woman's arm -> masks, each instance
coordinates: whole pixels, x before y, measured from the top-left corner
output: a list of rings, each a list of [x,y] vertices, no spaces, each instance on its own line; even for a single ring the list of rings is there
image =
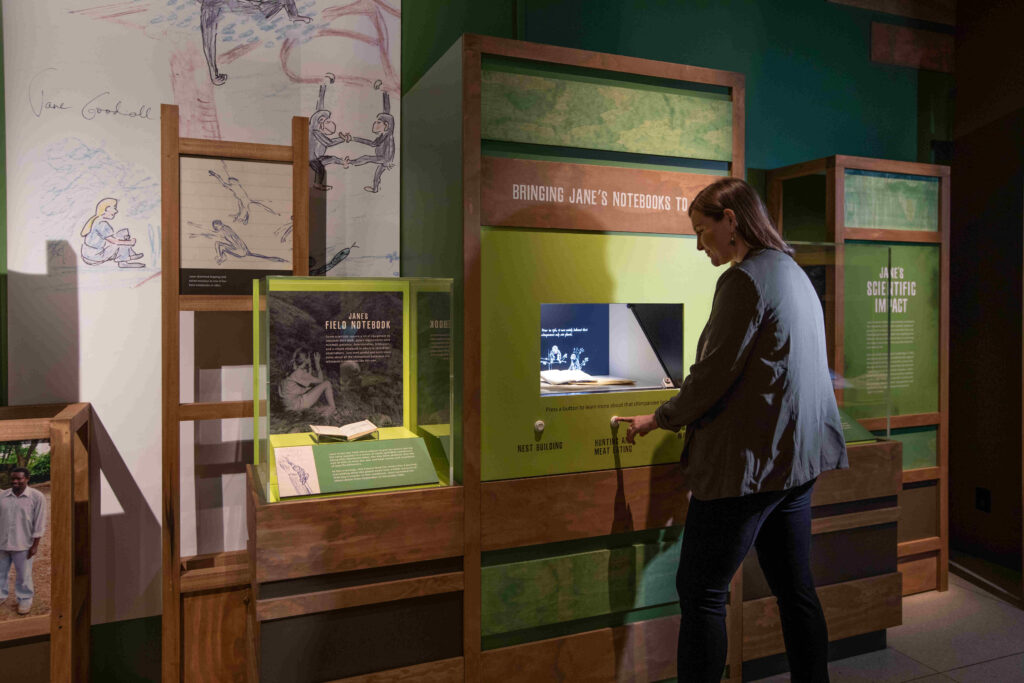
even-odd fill
[[[700,418],[722,398],[738,379],[747,363],[750,351],[761,322],[762,314],[756,287],[747,274],[734,267],[722,275],[717,286],[710,317],[702,338],[703,344],[698,350],[698,357],[677,394],[659,407],[653,414],[616,418],[629,424],[626,439],[629,444],[657,428],[676,431]]]
[[[707,413],[732,387],[744,371],[763,316],[758,291],[750,276],[738,268],[732,268],[719,279],[708,324],[705,331],[703,348],[698,349],[698,357],[677,394],[654,412],[654,419],[659,427],[675,431],[694,422]]]

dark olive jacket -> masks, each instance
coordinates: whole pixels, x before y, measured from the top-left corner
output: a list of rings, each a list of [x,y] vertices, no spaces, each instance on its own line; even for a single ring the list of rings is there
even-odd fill
[[[676,431],[686,426],[682,460],[689,488],[698,499],[714,499],[792,488],[816,478],[823,471],[848,467],[844,437],[828,366],[822,307],[809,279],[793,259],[778,250],[764,249],[750,252],[745,259],[722,274],[717,282],[711,314],[698,342],[697,359],[677,394],[654,413],[659,427]]]

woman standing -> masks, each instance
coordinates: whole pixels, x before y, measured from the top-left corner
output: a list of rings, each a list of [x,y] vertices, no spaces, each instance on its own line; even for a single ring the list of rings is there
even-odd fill
[[[713,265],[733,264],[717,281],[710,318],[698,340],[697,359],[677,394],[651,414],[618,419],[628,423],[628,443],[658,428],[676,431],[686,426],[682,463],[692,496],[685,525],[677,583],[682,611],[678,655],[679,681],[718,681],[724,671],[727,648],[725,617],[729,583],[752,545],[779,606],[783,632],[793,681],[828,681],[827,662],[828,638],[825,620],[815,590],[809,562],[812,487],[820,472],[848,467],[844,438],[828,368],[823,314],[819,300],[807,276],[791,257],[793,251],[777,234],[757,193],[741,179],[722,178],[700,192],[689,208],[699,250],[706,252]]]

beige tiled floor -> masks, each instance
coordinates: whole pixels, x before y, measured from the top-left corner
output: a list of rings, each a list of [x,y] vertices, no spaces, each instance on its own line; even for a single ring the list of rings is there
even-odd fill
[[[888,630],[886,649],[830,663],[830,678],[833,683],[901,683],[905,681],[932,683],[943,681],[1009,683],[1024,682],[1024,611],[951,574],[948,592],[930,592],[904,598],[903,605],[903,625]],[[790,680],[788,673],[763,679],[757,683],[776,683]]]

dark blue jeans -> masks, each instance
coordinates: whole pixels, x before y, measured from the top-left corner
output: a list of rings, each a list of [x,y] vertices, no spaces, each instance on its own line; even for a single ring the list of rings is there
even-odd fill
[[[828,644],[827,628],[810,570],[811,505],[812,482],[783,491],[704,501],[692,497],[685,523],[677,581],[681,612],[678,654],[678,678],[680,682],[718,682],[723,674],[727,655],[726,608],[730,581],[752,546],[756,548],[761,567],[771,589],[778,601],[786,650],[793,683],[828,682],[827,662]]]

